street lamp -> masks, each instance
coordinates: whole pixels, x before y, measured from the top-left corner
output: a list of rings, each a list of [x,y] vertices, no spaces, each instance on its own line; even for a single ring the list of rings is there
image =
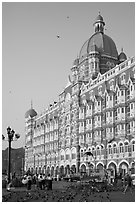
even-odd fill
[[[15,141],[20,138],[20,135],[16,133],[16,135],[14,130],[13,129],[12,131],[10,127],[7,128],[7,133],[8,137],[7,140],[5,140],[5,137],[2,133],[2,140],[4,140],[9,142],[8,155],[8,184],[9,184],[11,179],[10,178],[11,164],[11,142],[14,141]]]

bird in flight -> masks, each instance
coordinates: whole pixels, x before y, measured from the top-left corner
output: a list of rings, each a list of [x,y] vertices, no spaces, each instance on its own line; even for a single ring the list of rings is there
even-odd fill
[[[57,38],[60,38],[59,34],[58,36],[57,34]]]

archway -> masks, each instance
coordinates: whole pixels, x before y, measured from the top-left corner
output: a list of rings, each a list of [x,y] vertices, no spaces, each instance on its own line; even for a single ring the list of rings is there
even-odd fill
[[[72,174],[76,173],[76,165],[72,165],[71,168],[71,172]]]
[[[47,176],[50,172],[50,167],[48,165],[47,170]]]
[[[86,165],[84,164],[82,164],[80,169],[81,175],[87,174],[86,173]]]
[[[70,166],[68,164],[65,168],[65,175],[71,174],[70,173]]]
[[[44,169],[45,169],[43,165],[41,172],[42,170],[42,174],[46,173],[45,172]]]
[[[114,162],[110,162],[108,166],[108,169],[110,177],[111,183],[113,181],[117,173],[117,166]]]
[[[36,166],[35,170],[35,174],[39,173],[38,172],[38,168]]]
[[[59,176],[59,169],[58,165],[55,169],[55,178],[58,174]]]
[[[119,172],[122,176],[126,176],[125,175],[128,171],[128,167],[129,167],[127,163],[124,161],[120,163],[119,166]]]
[[[40,175],[41,171],[41,167],[38,168],[38,172]]]
[[[60,168],[60,175],[61,177],[64,176],[64,168],[63,164]]]
[[[133,161],[131,165],[131,174],[135,174],[135,161]]]
[[[51,176],[54,176],[54,167],[52,165],[51,170]]]
[[[97,166],[97,172],[103,172],[103,164],[102,163],[98,163]]]

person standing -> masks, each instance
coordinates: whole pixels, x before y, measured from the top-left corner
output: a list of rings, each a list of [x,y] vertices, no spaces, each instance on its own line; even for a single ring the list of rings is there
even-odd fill
[[[125,181],[126,183],[125,188],[123,192],[125,194],[128,188],[129,188],[131,193],[132,193],[132,180],[131,176],[127,173],[126,178],[125,176]]]
[[[27,178],[27,190],[31,190],[32,180],[30,175],[28,175]]]
[[[42,177],[42,189],[45,189],[45,174],[43,174]]]
[[[41,172],[38,177],[39,187],[42,191],[42,185],[43,177]]]
[[[52,179],[50,175],[49,173],[46,179],[47,183],[47,190],[52,190]]]

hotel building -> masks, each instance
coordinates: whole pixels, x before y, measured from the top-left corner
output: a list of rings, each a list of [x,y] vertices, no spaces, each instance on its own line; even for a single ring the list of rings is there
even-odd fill
[[[94,34],[83,44],[78,57],[74,62],[71,68],[72,76],[68,78],[68,82],[65,88],[59,96],[57,101],[50,105],[43,114],[39,114],[32,108],[25,113],[25,141],[26,145],[25,154],[25,170],[31,169],[31,171],[49,173],[54,176],[58,173],[65,176],[71,169],[76,173],[89,172],[95,169],[100,170],[104,168],[111,169],[111,173],[114,177],[117,171],[125,174],[129,169],[134,173],[135,163],[135,61],[134,57],[128,58],[122,49],[119,55],[116,46],[113,40],[104,33],[104,29],[105,23],[100,13],[95,20],[94,24]],[[90,152],[93,154],[88,154]]]

